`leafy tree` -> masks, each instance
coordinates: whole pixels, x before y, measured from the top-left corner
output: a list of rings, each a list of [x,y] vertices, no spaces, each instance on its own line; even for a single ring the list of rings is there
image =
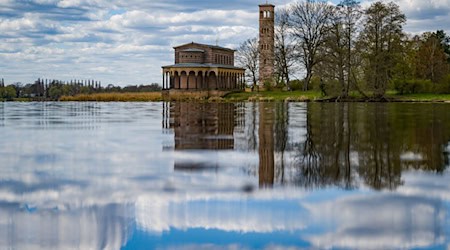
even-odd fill
[[[448,35],[442,30],[437,30],[435,34],[439,41],[441,41],[441,43],[444,49],[444,51],[447,56],[447,62],[450,63],[450,36],[446,36]]]
[[[365,22],[363,32],[361,32],[360,43],[364,49],[363,54],[365,61],[365,79],[368,85],[373,91],[375,98],[382,98],[386,92],[388,84],[392,78],[392,70],[395,66],[400,56],[402,40],[404,36],[403,29],[403,25],[406,21],[406,17],[400,10],[399,6],[392,2],[386,4],[380,1],[372,4],[365,12]]]
[[[418,77],[422,79],[428,79],[435,83],[439,82],[448,72],[448,68],[447,57],[444,45],[441,40],[442,34],[434,33],[428,33],[430,32],[422,34],[422,41],[419,48],[417,53],[417,57],[416,72]]]
[[[10,85],[5,87],[0,87],[0,98],[8,100],[10,100],[16,97],[16,91],[14,87]]]

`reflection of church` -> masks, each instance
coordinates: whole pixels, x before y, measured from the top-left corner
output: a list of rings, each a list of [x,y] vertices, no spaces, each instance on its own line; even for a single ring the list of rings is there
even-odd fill
[[[206,150],[233,150],[234,144],[235,108],[234,104],[230,103],[170,103],[170,118],[168,126],[173,130],[175,139],[175,152],[189,151]],[[175,169],[193,169],[207,167],[213,166],[206,166],[214,163],[189,161],[175,161]]]

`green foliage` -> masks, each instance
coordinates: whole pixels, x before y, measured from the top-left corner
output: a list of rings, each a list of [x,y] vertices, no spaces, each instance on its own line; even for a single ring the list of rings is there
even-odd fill
[[[264,85],[264,89],[267,91],[272,91],[274,88],[272,81],[268,80],[267,80],[262,84]]]
[[[422,80],[418,79],[408,80],[398,80],[398,79],[394,81],[394,89],[399,92],[398,93],[402,95],[405,94],[428,93],[433,93],[434,91],[434,84],[429,80]]]
[[[62,87],[56,86],[52,86],[49,90],[49,94],[50,98],[54,99],[55,100],[59,99],[63,94],[63,92],[61,88]]]
[[[321,78],[317,76],[313,76],[311,79],[310,85],[309,86],[309,90],[313,90],[320,91],[321,89]]]
[[[0,87],[0,98],[3,99],[7,100],[11,100],[16,97],[16,91],[14,87],[12,86],[8,86],[4,87]]]
[[[289,82],[289,86],[290,90],[294,91],[301,90],[302,90],[304,85],[303,81],[299,80],[293,80]]]
[[[450,74],[448,74],[437,84],[436,85],[435,93],[444,94],[450,94]]]

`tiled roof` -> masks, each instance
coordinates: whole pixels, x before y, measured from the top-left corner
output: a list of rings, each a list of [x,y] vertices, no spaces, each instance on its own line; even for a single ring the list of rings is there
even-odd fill
[[[198,63],[180,63],[178,64],[164,66],[161,68],[168,68],[172,67],[185,68],[216,68],[235,69],[240,69],[245,70],[242,68],[231,65],[216,64],[204,63],[206,64]]]

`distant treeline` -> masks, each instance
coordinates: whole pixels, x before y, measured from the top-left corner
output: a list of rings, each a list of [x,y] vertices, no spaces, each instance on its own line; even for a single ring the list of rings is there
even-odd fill
[[[32,84],[23,84],[19,82],[6,86],[5,86],[3,78],[0,82],[0,99],[10,100],[16,98],[27,98],[35,100],[57,100],[63,96],[73,96],[81,94],[107,93],[142,92],[151,92],[160,91],[161,87],[155,83],[148,85],[130,85],[125,87],[115,86],[110,84],[105,87],[102,86],[100,81],[90,80],[76,80],[66,81],[43,79],[38,79]]]

